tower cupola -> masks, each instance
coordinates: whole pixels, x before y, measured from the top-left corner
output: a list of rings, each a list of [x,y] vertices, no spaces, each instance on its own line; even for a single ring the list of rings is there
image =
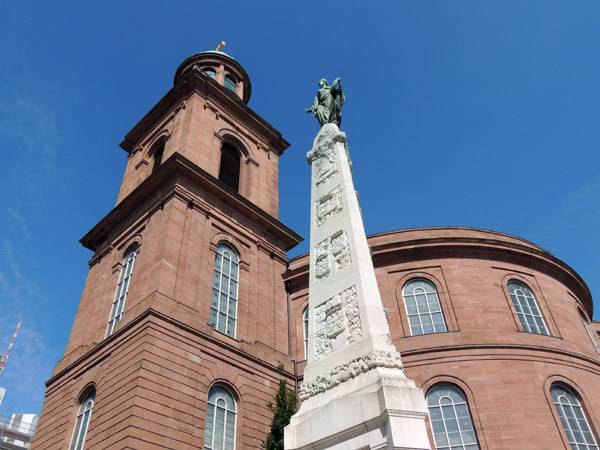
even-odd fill
[[[208,51],[199,53],[188,58],[180,65],[175,74],[174,83],[176,84],[191,71],[196,70],[213,79],[220,85],[235,93],[243,102],[247,104],[250,98],[251,92],[251,83],[248,75],[242,66],[230,56],[220,51]]]

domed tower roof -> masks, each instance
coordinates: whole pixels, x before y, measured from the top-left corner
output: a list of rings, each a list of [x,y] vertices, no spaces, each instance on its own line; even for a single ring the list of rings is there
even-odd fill
[[[211,77],[219,84],[232,91],[247,104],[250,98],[251,92],[251,84],[249,76],[243,67],[235,60],[230,56],[223,52],[219,51],[205,51],[192,56],[188,58],[180,65],[175,74],[174,81],[175,85],[187,74],[193,70],[198,70],[207,76]]]

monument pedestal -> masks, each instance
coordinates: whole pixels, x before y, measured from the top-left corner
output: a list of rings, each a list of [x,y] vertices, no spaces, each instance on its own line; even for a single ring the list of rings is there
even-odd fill
[[[285,430],[285,448],[301,450],[309,449],[352,450],[356,449],[419,450],[430,449],[425,424],[427,411],[422,392],[397,369],[375,368],[304,401],[300,409],[293,417],[290,424]]]
[[[344,450],[382,449],[425,450],[430,449],[425,423],[427,409],[422,390],[404,376],[400,355],[392,344],[386,312],[382,304],[352,177],[352,166],[345,136],[335,124],[324,124],[307,156],[312,168],[309,303],[308,361],[299,395],[303,403],[285,430],[285,450],[329,449]]]

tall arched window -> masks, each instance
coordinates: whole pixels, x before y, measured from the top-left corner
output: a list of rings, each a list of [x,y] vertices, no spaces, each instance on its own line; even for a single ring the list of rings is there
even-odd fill
[[[223,386],[215,385],[209,390],[205,434],[204,450],[233,450],[235,446],[236,410],[236,403],[233,394]]]
[[[554,404],[570,445],[573,450],[599,450],[596,441],[580,403],[575,393],[564,386],[557,384],[553,384],[550,389]]]
[[[136,254],[136,247],[132,247],[125,257],[120,273],[118,282],[112,306],[106,333],[106,337],[110,336],[118,322],[121,320],[131,280]]]
[[[537,303],[533,294],[529,288],[520,282],[514,281],[510,281],[507,285],[509,293],[523,329],[525,332],[545,335],[549,335],[548,331]]]
[[[308,311],[309,313],[308,306],[304,309],[303,314],[303,335],[304,351],[305,359],[309,358],[308,357]]]
[[[598,341],[593,331],[590,326],[590,323],[584,312],[582,310],[578,308],[579,313],[588,334],[594,346],[597,353],[600,354],[600,348],[598,344]]]
[[[424,334],[445,332],[447,329],[436,288],[432,283],[424,279],[415,279],[406,283],[403,288],[402,293],[409,322],[411,331],[411,335],[420,335]]]
[[[95,389],[92,389],[81,402],[75,425],[71,443],[69,449],[72,450],[83,450],[88,427],[90,421],[96,393]]]
[[[219,243],[216,254],[211,302],[210,322],[218,331],[235,338],[236,330],[239,272],[239,258],[235,250],[223,243]]]
[[[164,151],[164,147],[165,145],[163,140],[158,146],[155,150],[153,156],[153,162],[152,173],[156,172],[156,171],[160,166],[161,165]]]
[[[239,191],[240,163],[240,155],[238,151],[228,144],[223,144],[221,152],[221,157],[219,173],[219,180],[223,182],[234,190]]]
[[[430,389],[427,395],[427,402],[432,431],[434,436],[436,450],[479,450],[478,442],[466,397],[462,391],[456,387],[451,385],[438,385]]]

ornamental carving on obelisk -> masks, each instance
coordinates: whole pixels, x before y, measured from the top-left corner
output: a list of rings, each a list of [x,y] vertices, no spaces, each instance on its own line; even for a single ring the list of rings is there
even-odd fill
[[[339,130],[342,106],[345,101],[340,78],[336,78],[330,86],[325,79],[319,80],[319,90],[311,107],[305,110],[317,118],[321,127],[307,156],[312,169],[311,198],[308,357],[300,392],[303,403],[285,430],[285,450],[332,449],[414,449],[422,450],[430,448],[425,426],[427,410],[422,390],[404,375],[400,354],[392,343],[386,312],[383,307],[352,177],[352,167],[345,134]]]

